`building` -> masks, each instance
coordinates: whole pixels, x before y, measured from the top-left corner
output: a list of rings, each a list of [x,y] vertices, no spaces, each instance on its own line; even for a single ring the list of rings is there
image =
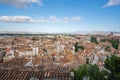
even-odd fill
[[[3,53],[0,53],[0,63],[3,63],[3,57],[4,57],[6,53],[5,52],[1,52]]]
[[[33,56],[38,55],[38,47],[33,47]]]

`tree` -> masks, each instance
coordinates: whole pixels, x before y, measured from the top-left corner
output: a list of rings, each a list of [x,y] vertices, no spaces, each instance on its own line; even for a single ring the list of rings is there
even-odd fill
[[[84,50],[84,46],[83,45],[79,45],[81,46],[78,46],[78,49]]]
[[[116,49],[118,49],[119,44],[119,40],[113,40],[112,43],[112,47]]]
[[[111,38],[113,39],[111,39],[107,41],[111,42],[113,48],[118,49],[119,43],[119,39],[116,39],[118,40]]]
[[[91,36],[91,40],[90,41],[94,43],[98,44],[96,37]]]
[[[75,52],[79,51],[78,50],[78,43],[76,41],[75,46]]]
[[[74,46],[75,47],[75,51],[76,53],[79,49],[84,50],[84,46],[82,45],[78,45],[77,41]]]
[[[43,51],[47,53],[47,51],[44,47]]]
[[[105,48],[105,52],[106,51],[110,52],[111,51],[110,46],[106,46]]]
[[[91,80],[105,80],[103,72],[101,71],[97,65],[91,65],[89,69],[90,79]]]
[[[109,58],[108,56],[106,60],[105,61],[105,65],[104,63],[105,68],[109,70],[111,72],[108,77],[109,80],[120,80],[120,57],[114,56],[116,55],[111,55]]]
[[[106,39],[101,39],[101,42],[106,42],[108,40]]]
[[[87,78],[89,80],[105,80],[103,72],[101,71],[97,65],[93,65],[89,63],[89,59],[87,59],[87,61],[85,65],[80,66],[77,70],[73,70],[72,68],[73,73],[74,71],[74,77],[75,75],[74,80],[83,80],[83,78]]]

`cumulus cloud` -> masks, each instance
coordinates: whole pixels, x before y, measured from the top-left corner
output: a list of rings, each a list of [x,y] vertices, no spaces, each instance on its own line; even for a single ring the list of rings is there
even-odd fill
[[[55,16],[49,16],[49,22],[53,23],[57,23],[61,21]]]
[[[78,21],[82,18],[78,16],[74,17],[73,18],[72,16],[71,21]]]
[[[81,19],[81,17],[77,16],[78,17],[73,17],[67,18],[69,17],[61,18],[54,16],[49,16],[48,18],[44,18],[34,19],[32,17],[28,16],[0,16],[0,22],[4,22],[17,23],[64,23],[75,22],[79,22]]]
[[[0,16],[0,20],[1,22],[5,22],[18,23],[41,23],[48,22],[46,20],[42,19],[33,19],[29,16]]]
[[[81,17],[77,16],[75,17],[70,17],[72,18],[67,17],[63,18],[62,22],[66,23],[71,22],[77,22],[81,20]]]
[[[120,0],[109,0],[109,1],[105,6],[104,4],[103,8],[112,6],[116,5],[120,5]]]
[[[0,3],[3,3],[11,5],[18,7],[23,8],[27,7],[28,4],[34,3],[39,5],[43,5],[42,4],[41,0],[0,0]]]

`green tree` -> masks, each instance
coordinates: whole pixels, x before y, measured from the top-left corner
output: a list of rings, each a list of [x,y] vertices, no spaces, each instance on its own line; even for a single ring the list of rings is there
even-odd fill
[[[105,52],[106,51],[110,52],[111,51],[110,46],[106,46],[105,48]]]
[[[76,41],[75,46],[75,52],[79,51],[78,50],[78,43]]]
[[[74,46],[75,47],[75,51],[76,53],[79,49],[84,50],[84,46],[82,45],[78,45],[77,41]]]
[[[81,46],[78,46],[78,49],[84,50],[84,46],[83,45],[79,45]]]
[[[108,40],[106,39],[101,39],[101,42],[106,42]]]
[[[98,44],[98,42],[96,38],[96,37],[91,36],[91,40],[90,41],[94,43]]]
[[[107,57],[106,61],[105,59],[105,65],[104,63],[105,68],[109,70],[111,72],[108,77],[108,80],[120,80],[120,57],[114,56],[116,55],[111,55],[111,57]]]
[[[113,40],[112,43],[112,47],[116,49],[118,49],[119,44],[119,40]]]
[[[74,72],[74,76],[75,76],[74,80],[83,80],[84,77],[89,78],[89,80],[105,80],[103,72],[101,71],[97,65],[93,65],[89,63],[89,59],[88,58],[86,64],[81,66],[76,70],[71,70]]]
[[[116,39],[118,40],[111,38],[113,39],[108,39],[109,42],[111,42],[113,48],[118,49],[119,43],[119,39]]]

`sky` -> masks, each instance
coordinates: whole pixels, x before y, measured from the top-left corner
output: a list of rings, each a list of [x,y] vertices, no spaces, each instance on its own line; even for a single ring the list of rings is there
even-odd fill
[[[34,32],[53,33],[71,32],[80,31],[120,31],[120,0],[0,0],[0,31],[21,31]]]

